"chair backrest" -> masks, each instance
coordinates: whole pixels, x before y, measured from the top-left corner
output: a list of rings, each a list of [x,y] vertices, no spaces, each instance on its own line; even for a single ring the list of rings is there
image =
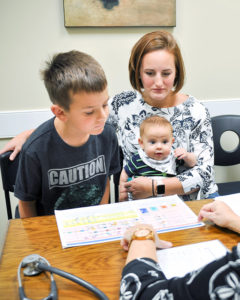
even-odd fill
[[[122,170],[124,157],[123,154],[122,148],[119,145],[119,151],[120,161],[121,169],[119,173],[115,174],[114,174],[113,178],[114,186],[115,198],[115,202],[119,202],[119,185],[120,175]]]
[[[219,115],[221,116],[216,116],[211,118],[212,124],[213,133],[214,149],[214,164],[220,166],[228,166],[235,165],[240,163],[240,115]],[[231,131],[237,134],[238,138],[238,144],[236,148],[231,151],[224,150],[222,147],[220,142],[222,134],[227,131]]]
[[[12,218],[11,206],[10,201],[10,192],[14,192],[14,188],[17,172],[19,161],[19,155],[12,161],[8,160],[11,153],[10,151],[4,153],[0,155],[0,163],[1,171],[2,183],[5,195],[5,198],[7,210],[8,219]]]

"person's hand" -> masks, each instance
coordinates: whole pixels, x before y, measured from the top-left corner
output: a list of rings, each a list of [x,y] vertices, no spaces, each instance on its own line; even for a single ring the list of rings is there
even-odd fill
[[[121,245],[124,250],[127,251],[129,250],[129,244],[131,240],[133,233],[137,230],[143,228],[145,229],[148,228],[154,232],[155,236],[156,249],[157,248],[161,249],[165,248],[169,248],[172,247],[172,243],[167,241],[161,240],[159,238],[156,232],[151,225],[145,224],[138,224],[136,225],[131,227],[127,229],[121,241],[120,242]]]
[[[152,180],[151,178],[140,176],[142,177],[135,178],[130,181],[129,181],[124,184],[124,188],[128,191],[126,192],[131,192],[132,194],[133,199],[137,199],[146,198],[152,196],[153,196],[152,189]]]
[[[186,150],[187,149],[181,148],[176,148],[174,151],[174,155],[177,159],[181,160],[179,159],[185,159],[187,157],[188,153]]]
[[[123,168],[120,175],[119,186],[119,200],[120,202],[128,200],[128,192],[124,185],[126,184],[124,183],[126,183],[128,179],[128,175],[124,169],[125,168]]]
[[[239,223],[240,221],[240,217],[237,216],[227,204],[221,201],[217,200],[214,201],[214,202],[204,205],[201,209],[198,216],[198,220],[200,221],[204,219],[205,218],[210,220],[219,226],[224,227],[231,229],[232,228],[235,221],[236,217],[239,218]]]
[[[18,153],[20,152],[23,145],[26,141],[33,131],[34,130],[28,130],[19,134],[8,142],[0,151],[0,154],[4,153],[8,151],[13,151],[9,158],[10,160],[14,160]]]
[[[120,202],[128,200],[128,193],[127,189],[124,185],[126,184],[124,183],[120,183],[119,186],[119,200]]]

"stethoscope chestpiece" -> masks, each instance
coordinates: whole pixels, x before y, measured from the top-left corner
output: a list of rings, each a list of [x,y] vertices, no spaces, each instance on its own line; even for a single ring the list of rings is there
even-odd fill
[[[19,296],[21,300],[32,300],[28,298],[27,298],[24,292],[24,289],[22,285],[21,274],[21,269],[24,268],[23,273],[26,276],[34,276],[39,274],[44,271],[43,270],[39,268],[39,264],[50,266],[49,262],[44,258],[37,254],[33,254],[24,258],[20,263],[18,269],[18,274],[19,292]],[[50,275],[51,285],[51,290],[49,295],[42,300],[56,300],[57,298],[57,289],[55,281],[52,272],[50,271],[51,277]]]
[[[39,262],[44,262],[38,254],[33,254],[24,258],[21,263],[21,267],[24,268],[23,272],[25,276],[34,276],[40,274],[42,271],[37,266]]]

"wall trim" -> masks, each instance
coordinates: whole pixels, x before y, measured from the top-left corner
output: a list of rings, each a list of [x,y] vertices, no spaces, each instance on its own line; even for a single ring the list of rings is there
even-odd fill
[[[39,110],[35,110],[17,111],[0,111],[0,138],[10,138],[15,136],[19,133],[23,131],[28,129],[35,128],[48,119],[49,119],[54,116],[53,115],[50,109],[43,109]]]
[[[208,109],[210,113],[211,117],[213,117],[218,115],[235,114],[239,114],[240,116],[240,99],[236,99],[231,98],[233,99],[222,99],[204,100],[200,100]]]
[[[53,116],[52,112],[48,109],[40,109],[38,110],[32,110],[10,111],[0,111],[0,139],[4,139],[14,137],[19,133],[23,131],[28,129],[35,128],[45,121]],[[214,116],[224,114],[240,114],[240,99],[218,99],[214,100],[200,100],[209,110],[211,116]]]

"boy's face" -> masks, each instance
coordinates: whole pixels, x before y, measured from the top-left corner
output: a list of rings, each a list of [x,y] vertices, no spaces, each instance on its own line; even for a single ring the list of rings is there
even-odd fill
[[[101,134],[104,128],[105,123],[109,115],[108,102],[109,97],[107,87],[104,91],[100,92],[94,92],[90,93],[82,92],[71,95],[72,101],[71,105],[70,103],[69,111],[65,111],[66,119],[65,125],[67,126],[68,130],[71,130],[71,133],[82,136],[95,135]]]
[[[165,126],[160,126],[156,124],[146,124],[142,138],[139,138],[139,143],[141,147],[145,152],[147,156],[153,159],[158,160],[162,160],[166,158],[170,154],[173,142],[174,142],[174,138],[173,138],[171,133],[169,127]]]

